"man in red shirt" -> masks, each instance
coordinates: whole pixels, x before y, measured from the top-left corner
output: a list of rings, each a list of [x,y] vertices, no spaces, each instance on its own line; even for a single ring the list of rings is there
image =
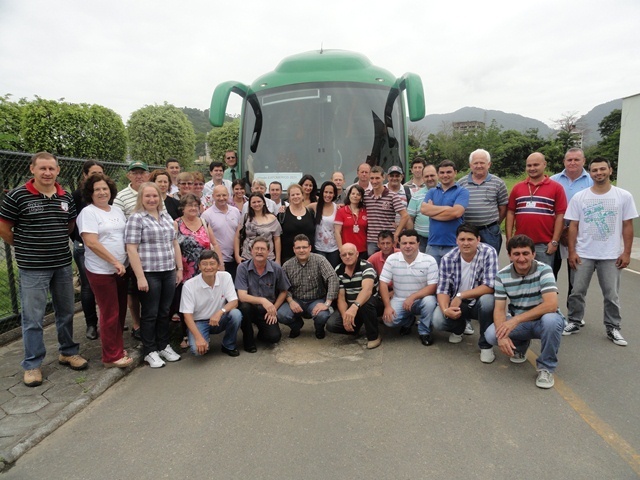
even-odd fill
[[[544,173],[547,164],[545,158],[541,153],[537,152],[530,154],[526,161],[526,169],[528,177],[514,186],[510,194],[506,219],[506,238],[507,242],[515,235],[524,234],[533,240],[535,244],[535,258],[540,261],[553,267],[554,259],[563,227],[563,219],[567,206],[566,195],[562,186],[558,183],[548,178]]]

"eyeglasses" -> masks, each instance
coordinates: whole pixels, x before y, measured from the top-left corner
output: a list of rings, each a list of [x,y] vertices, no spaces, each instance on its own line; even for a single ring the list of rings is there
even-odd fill
[[[179,185],[192,185],[195,183],[191,182],[187,182],[183,181],[184,182],[179,182]]]
[[[225,157],[225,159],[234,159],[237,157],[233,156],[229,156]]]
[[[340,257],[349,257],[354,256],[357,254],[353,252],[345,252],[340,254]]]
[[[204,186],[204,183],[198,182],[197,183],[193,183],[194,186]]]

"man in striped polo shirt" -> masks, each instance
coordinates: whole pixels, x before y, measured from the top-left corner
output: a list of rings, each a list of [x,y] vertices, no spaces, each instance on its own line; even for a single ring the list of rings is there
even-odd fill
[[[378,279],[375,269],[369,262],[359,259],[357,247],[350,243],[345,243],[340,250],[341,264],[337,266],[336,273],[340,282],[337,303],[337,310],[332,313],[327,323],[327,330],[333,333],[350,334],[357,334],[364,323],[367,339],[367,349],[372,349],[378,347],[382,341],[378,331],[378,317],[382,312],[382,303],[378,294]]]
[[[365,191],[364,201],[368,219],[367,239],[368,253],[371,257],[378,249],[377,242],[377,237],[379,232],[386,229],[394,231],[394,245],[398,242],[399,234],[407,225],[410,220],[406,208],[406,206],[398,195],[392,192],[383,184],[384,178],[384,170],[379,166],[374,166],[371,170],[369,178],[373,189]],[[401,215],[397,227],[395,222],[396,214]]]
[[[491,164],[491,158],[489,152],[481,148],[471,153],[469,157],[470,172],[468,176],[461,178],[457,184],[469,191],[469,201],[468,206],[464,213],[464,222],[477,227],[480,234],[481,242],[492,246],[499,255],[502,243],[502,235],[500,226],[507,213],[508,195],[507,189],[503,180],[489,172]]]
[[[430,255],[419,252],[419,245],[418,234],[414,229],[403,231],[400,235],[400,252],[391,254],[387,259],[380,276],[380,294],[384,305],[383,322],[390,327],[400,327],[400,335],[408,335],[414,322],[414,316],[419,316],[418,333],[423,345],[428,346],[432,344],[431,327],[433,314],[437,304],[435,295],[438,281],[438,268],[435,259]],[[390,299],[389,285],[392,281],[394,294]]]
[[[546,389],[553,387],[554,383],[553,375],[558,363],[557,355],[560,344],[564,321],[558,310],[557,286],[551,266],[535,260],[536,253],[534,241],[525,235],[516,235],[507,242],[507,250],[512,263],[498,272],[495,282],[495,294],[494,323],[485,331],[485,339],[490,344],[499,346],[500,350],[509,357],[512,363],[520,364],[526,361],[526,352],[532,339],[541,339],[540,354],[536,361],[538,373],[535,386]]]
[[[13,246],[19,269],[23,341],[25,354],[22,364],[25,371],[23,381],[26,386],[33,387],[42,384],[42,375],[40,367],[45,357],[46,351],[43,334],[43,325],[48,293],[50,293],[55,312],[55,320],[59,345],[59,363],[77,370],[88,368],[88,362],[79,355],[79,344],[73,341],[74,294],[71,252],[69,246],[69,234],[73,231],[76,215],[75,205],[71,194],[63,190],[56,180],[60,170],[56,157],[46,152],[41,152],[34,155],[31,160],[30,171],[35,177],[24,185],[8,192],[0,209],[0,235],[5,242]]]

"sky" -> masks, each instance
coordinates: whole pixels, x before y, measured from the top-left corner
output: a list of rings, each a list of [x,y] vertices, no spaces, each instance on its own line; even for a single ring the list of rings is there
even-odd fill
[[[208,109],[215,86],[232,79],[249,84],[259,76],[272,70],[285,56],[322,48],[350,50],[364,54],[374,63],[398,76],[411,71],[422,77],[427,113],[449,113],[466,106],[500,110],[537,119],[549,125],[566,113],[582,115],[598,104],[640,93],[640,0],[579,1],[541,0],[534,2],[457,0],[445,2],[332,0],[305,2],[285,0],[232,2],[193,0],[169,1],[79,0],[0,0],[0,95],[11,94],[12,100],[42,98],[104,105],[121,115],[125,124],[132,112],[146,105],[169,103],[179,107]],[[232,94],[227,113],[240,114],[240,98]]]

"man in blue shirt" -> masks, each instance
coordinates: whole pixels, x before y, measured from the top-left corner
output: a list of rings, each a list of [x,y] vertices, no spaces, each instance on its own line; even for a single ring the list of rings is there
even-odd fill
[[[457,170],[455,164],[449,160],[444,160],[438,166],[438,176],[440,181],[435,188],[429,190],[425,196],[421,209],[422,214],[430,217],[429,228],[429,238],[426,253],[432,256],[439,265],[442,257],[456,246],[456,231],[459,225],[463,223],[463,216],[469,201],[469,191],[457,184],[456,179]]]

